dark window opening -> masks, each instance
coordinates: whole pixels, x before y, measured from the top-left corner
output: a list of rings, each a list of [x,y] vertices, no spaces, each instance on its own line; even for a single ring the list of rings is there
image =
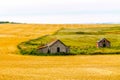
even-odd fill
[[[105,39],[103,42],[105,43]]]
[[[57,51],[59,54],[60,50],[60,49],[61,48],[57,47]]]

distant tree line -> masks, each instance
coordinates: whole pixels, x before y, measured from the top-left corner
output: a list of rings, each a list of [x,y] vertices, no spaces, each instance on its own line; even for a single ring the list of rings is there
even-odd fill
[[[14,22],[4,21],[0,21],[0,24],[22,24],[20,23]]]

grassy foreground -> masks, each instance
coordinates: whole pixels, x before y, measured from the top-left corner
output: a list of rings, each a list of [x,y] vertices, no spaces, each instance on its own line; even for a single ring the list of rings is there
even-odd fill
[[[52,35],[48,35],[35,39],[30,40],[22,43],[18,45],[18,47],[20,50],[22,54],[41,55],[37,51],[38,46],[47,44],[48,43],[56,39],[60,39],[62,41],[68,46],[70,46],[70,54],[83,54],[87,55],[102,54],[120,54],[120,25],[113,25],[112,27],[110,26],[104,27],[100,27],[92,28],[94,27],[84,28],[64,28],[64,27],[57,31],[53,34]],[[109,48],[97,48],[96,45],[97,41],[101,39],[102,38],[107,38],[111,43],[111,47]]]

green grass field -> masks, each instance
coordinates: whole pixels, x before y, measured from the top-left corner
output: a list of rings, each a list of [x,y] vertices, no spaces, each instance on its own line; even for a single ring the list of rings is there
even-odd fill
[[[38,49],[36,48],[41,45],[42,42],[42,46],[44,44],[46,44],[56,39],[60,39],[62,41],[68,46],[70,46],[70,54],[120,54],[120,26],[113,26],[111,27],[105,27],[89,28],[62,28],[56,32],[54,34],[41,37],[36,39],[30,40],[26,42],[21,43],[19,46],[19,47],[21,51],[21,53],[26,54],[38,54],[40,53],[36,53],[38,52],[34,50]],[[96,45],[97,41],[101,39],[102,38],[107,38],[111,43],[111,47],[109,48],[97,48]]]

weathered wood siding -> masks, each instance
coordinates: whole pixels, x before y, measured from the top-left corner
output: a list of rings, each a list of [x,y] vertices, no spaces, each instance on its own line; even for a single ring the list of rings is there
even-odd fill
[[[51,53],[55,54],[53,53],[68,53],[69,52],[66,46],[60,42],[58,40],[56,43],[49,47],[51,51]],[[59,52],[57,50],[58,47],[60,50]]]
[[[65,44],[58,40],[56,41],[55,42],[51,44],[46,46],[47,47],[39,48],[38,51],[40,53],[49,54],[62,53],[69,53],[70,52],[70,48],[65,45],[63,45]],[[59,49],[59,50],[58,51],[58,49]]]
[[[44,47],[46,48],[42,48],[37,51],[40,53],[48,53],[48,47]]]
[[[103,40],[97,43],[98,48],[99,47],[109,47],[112,45],[109,44],[111,43],[106,40]],[[104,46],[104,45],[105,45],[106,46]]]

